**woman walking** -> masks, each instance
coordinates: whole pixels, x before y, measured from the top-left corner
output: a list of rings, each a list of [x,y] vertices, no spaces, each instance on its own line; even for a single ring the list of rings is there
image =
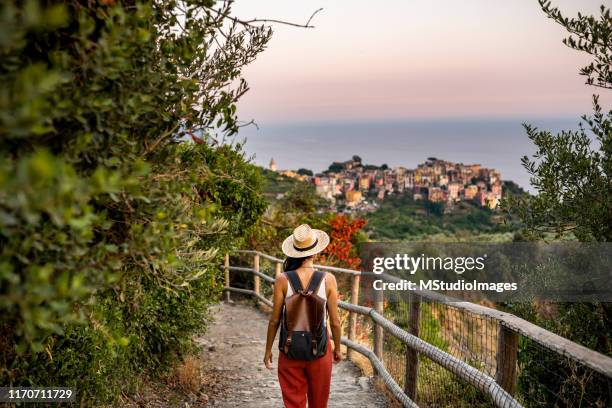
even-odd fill
[[[341,358],[340,344],[341,328],[337,307],[337,284],[334,276],[328,273],[316,271],[313,266],[314,257],[325,249],[329,242],[329,236],[323,231],[313,229],[305,224],[297,227],[293,232],[282,244],[282,251],[287,257],[284,263],[284,273],[277,277],[274,285],[273,308],[268,327],[264,363],[268,369],[272,369],[272,347],[279,325],[281,329],[279,345],[278,376],[284,402],[286,408],[305,408],[308,401],[308,408],[326,408],[329,398],[332,362],[339,362]],[[330,335],[327,328],[328,317],[334,345],[332,352]]]

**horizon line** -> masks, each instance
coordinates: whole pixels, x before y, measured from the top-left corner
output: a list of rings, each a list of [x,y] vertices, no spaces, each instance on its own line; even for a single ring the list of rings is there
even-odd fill
[[[553,121],[557,120],[568,121],[575,120],[577,126],[581,122],[584,114],[571,116],[573,115],[547,115],[513,116],[459,116],[429,117],[401,117],[379,118],[347,118],[329,119],[325,118],[309,119],[285,119],[261,120],[253,119],[252,124],[244,128],[256,128],[265,125],[279,126],[288,125],[310,125],[314,124],[333,125],[358,124],[413,123],[453,122],[507,122],[516,121],[522,123],[538,120]]]

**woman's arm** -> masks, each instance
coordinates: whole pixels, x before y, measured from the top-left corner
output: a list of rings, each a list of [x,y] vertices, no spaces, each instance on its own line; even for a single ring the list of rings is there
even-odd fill
[[[287,280],[285,275],[279,275],[274,283],[273,304],[273,310],[269,320],[264,359],[264,363],[267,369],[272,369],[272,347],[280,322],[281,314],[284,301],[285,293],[287,286]]]
[[[342,358],[340,344],[341,334],[341,325],[338,311],[337,302],[338,296],[337,283],[334,275],[328,272],[326,277],[327,299],[327,305],[329,316],[332,335],[334,342],[334,361],[339,362]]]

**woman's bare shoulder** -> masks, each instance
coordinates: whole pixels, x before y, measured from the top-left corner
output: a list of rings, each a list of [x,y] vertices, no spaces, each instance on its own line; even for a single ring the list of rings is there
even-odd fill
[[[285,273],[282,273],[278,275],[275,280],[275,283],[283,284],[288,282],[288,281],[287,277]]]
[[[284,295],[286,295],[288,288],[288,280],[286,274],[283,273],[278,275],[275,279],[274,287],[280,289]]]
[[[326,285],[327,284],[337,285],[336,284],[336,279],[334,275],[332,273],[328,272],[324,272],[325,274]]]

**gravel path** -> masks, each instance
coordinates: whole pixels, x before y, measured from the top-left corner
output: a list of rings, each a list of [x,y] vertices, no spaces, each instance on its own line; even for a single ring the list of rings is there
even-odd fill
[[[267,315],[250,306],[237,303],[228,304],[224,303],[216,307],[215,320],[205,337],[199,340],[204,347],[204,362],[216,371],[223,372],[223,376],[229,380],[227,392],[210,400],[210,406],[226,408],[242,407],[251,408],[279,408],[283,407],[280,389],[278,383],[276,369],[278,350],[275,344],[273,351],[274,371],[266,370],[262,363],[267,325]],[[371,378],[362,376],[361,372],[351,362],[344,360],[333,368],[330,400],[329,407],[353,407],[374,408],[387,406],[385,399],[374,390]]]

